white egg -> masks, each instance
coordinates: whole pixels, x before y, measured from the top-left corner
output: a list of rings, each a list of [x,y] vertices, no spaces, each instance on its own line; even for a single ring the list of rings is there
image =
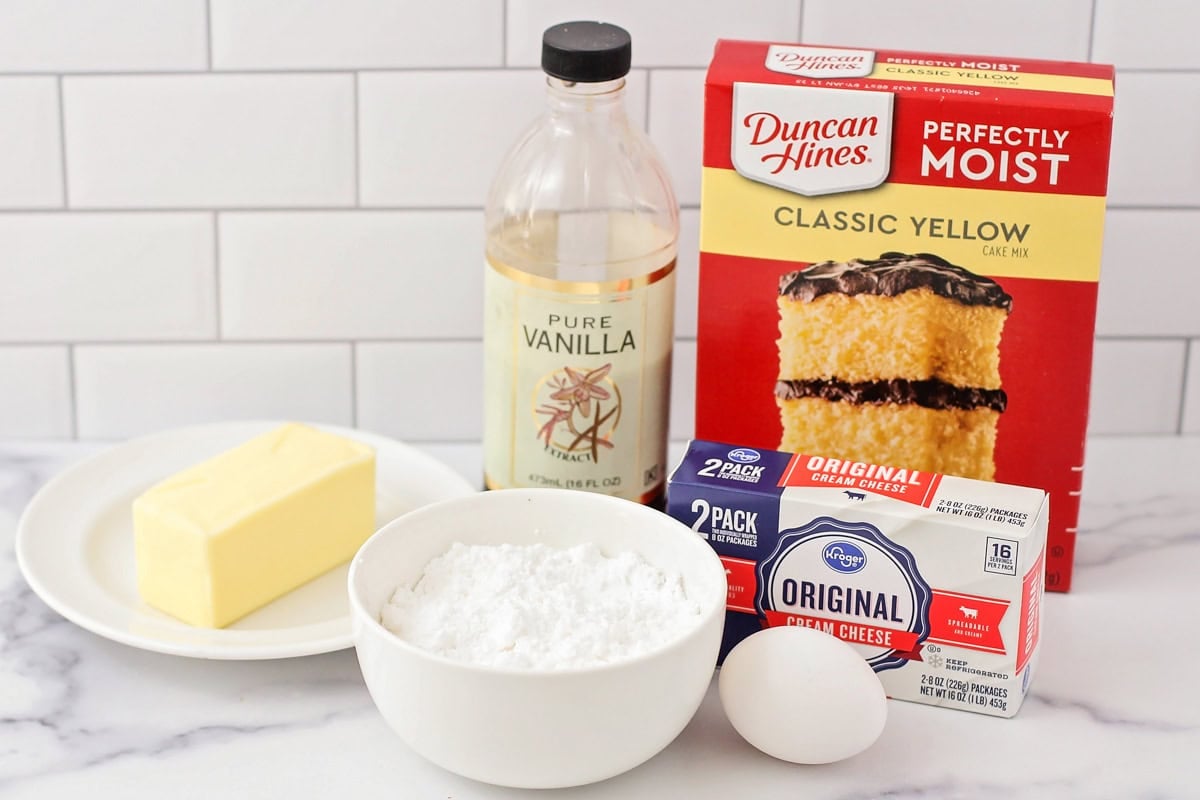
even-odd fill
[[[738,644],[727,656],[720,672],[718,686],[722,705],[733,727],[748,742],[768,755],[787,761],[806,764],[829,763],[854,756],[869,747],[881,735],[887,716],[887,696],[875,672],[851,646],[821,631],[797,626],[779,626],[758,631]]]

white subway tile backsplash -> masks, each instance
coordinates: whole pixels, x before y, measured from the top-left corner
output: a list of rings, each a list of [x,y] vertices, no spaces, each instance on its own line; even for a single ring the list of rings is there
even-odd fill
[[[478,489],[482,489],[483,461],[482,451],[477,442],[454,442],[452,443],[416,443],[415,447],[452,468]]]
[[[477,337],[482,335],[483,216],[481,211],[278,212],[221,214],[220,226],[222,334],[232,339],[397,338]]]
[[[0,341],[14,342],[141,339],[191,339],[214,336],[216,329],[214,246],[211,215],[198,213],[25,213],[0,216]]]
[[[240,419],[285,419],[346,425],[353,424],[351,346],[347,344],[224,344],[79,346],[75,354],[78,435],[82,438],[113,439],[181,425]]]
[[[355,202],[354,78],[346,74],[72,77],[63,80],[69,202],[75,207],[334,206]]]
[[[1196,46],[1196,32],[1200,27],[1200,5],[1191,0],[1156,0],[1152,3],[1138,4],[1122,0],[1096,0],[1092,60],[1115,64],[1119,69],[1140,68],[1200,69],[1200,50]]]
[[[14,439],[69,438],[72,433],[70,384],[68,351],[66,347],[36,346],[0,347],[0,439]]]
[[[399,3],[394,0],[311,0],[299,4],[291,0],[211,0],[214,69],[425,67],[447,65],[476,67],[502,65],[503,4],[489,0],[444,0],[422,3]]]
[[[1200,315],[1196,310],[1195,298],[1200,295],[1200,271],[1195,268],[1195,254],[1200,252],[1200,211],[1172,210],[1112,209],[1107,214],[1097,319],[1097,334],[1107,336],[1171,335],[1200,336]]]
[[[1200,205],[1200,71],[1193,73],[1161,74],[1118,74],[1115,99],[1112,158],[1109,187],[1109,203],[1116,204],[1161,206],[1182,205]]]
[[[72,72],[154,70],[200,70],[206,67],[207,49],[205,0],[6,0],[0,4],[0,72]]]
[[[695,209],[683,209],[680,213],[680,236],[677,263],[675,322],[676,337],[695,338],[697,329],[698,283],[699,224],[699,211]]]
[[[483,207],[492,180],[507,151],[545,108],[545,76],[535,70],[368,73],[359,76],[361,191],[363,205]],[[641,128],[645,126],[646,75],[636,70],[628,77],[626,104],[631,120]]]
[[[650,75],[650,94],[649,132],[665,162],[679,201],[682,205],[697,205],[700,200],[700,182],[702,159],[703,109],[705,70],[656,70]]]
[[[802,22],[803,40],[808,43],[1000,56],[1087,61],[1092,0],[1009,0],[1001,6],[962,3],[958,0],[806,0]]]
[[[1115,0],[1011,0],[1002,7],[951,0],[711,0],[666,4],[613,0],[454,0],[421,4],[377,0],[6,0],[0,3],[0,438],[120,437],[167,426],[241,417],[290,417],[362,426],[421,442],[472,442],[482,435],[482,210],[490,182],[509,147],[545,106],[539,39],[546,26],[570,19],[608,19],[630,30],[635,46],[627,100],[633,123],[648,130],[666,163],[682,206],[677,274],[672,439],[686,439],[693,430],[704,68],[718,37],[1114,62],[1119,68],[1104,266],[1100,285],[1091,423],[1093,434],[1200,434],[1200,271],[1189,267],[1200,239],[1200,53],[1193,43],[1200,6],[1187,0],[1161,0],[1141,5]]]
[[[483,349],[480,341],[462,342],[361,343],[356,346],[357,382],[356,386],[358,426],[408,441],[478,441],[482,435],[483,397]]]
[[[696,341],[676,341],[672,358],[672,375],[670,431],[669,438],[673,441],[690,439],[694,436],[696,365]]]
[[[0,78],[0,207],[39,208],[61,206],[63,202],[63,182],[57,84],[54,77]]]
[[[795,41],[799,31],[799,3],[795,0],[743,0],[735,3],[718,0],[693,0],[685,4],[666,4],[628,0],[508,0],[507,39],[509,65],[536,66],[540,63],[541,39],[545,29],[558,23],[581,19],[597,19],[620,25],[630,32],[633,45],[633,63],[635,67],[667,66],[671,67],[706,66],[717,38]]]
[[[1186,369],[1186,383],[1183,396],[1184,406],[1182,424],[1182,433],[1189,434],[1200,434],[1200,339],[1193,339],[1189,341],[1188,354],[1188,361]]]
[[[1145,434],[1176,434],[1179,420],[1186,343],[1182,340],[1101,340],[1096,342],[1094,354],[1089,426],[1090,434],[1140,433]]]
[[[361,191],[363,205],[432,206],[483,206],[491,180],[503,157],[521,133],[545,107],[544,79],[535,71],[485,72],[481,71],[366,73],[359,76]]]

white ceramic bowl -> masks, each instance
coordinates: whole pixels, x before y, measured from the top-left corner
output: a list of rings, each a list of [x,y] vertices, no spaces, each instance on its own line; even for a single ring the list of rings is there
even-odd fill
[[[725,569],[710,546],[682,523],[649,508],[597,494],[551,489],[493,491],[446,501],[413,511],[385,526],[364,544],[350,566],[349,589],[358,659],[371,696],[387,722],[413,750],[447,770],[484,782],[522,788],[545,788],[581,785],[612,777],[639,765],[668,745],[693,717],[711,681],[721,639],[726,595]],[[561,548],[595,541],[606,555],[633,550],[652,564],[682,574],[688,597],[701,605],[702,612],[693,628],[669,644],[642,656],[600,667],[555,671],[520,670],[469,665],[438,656],[403,641],[380,625],[380,611],[398,585],[414,583],[430,560],[444,553],[453,544],[543,543]]]

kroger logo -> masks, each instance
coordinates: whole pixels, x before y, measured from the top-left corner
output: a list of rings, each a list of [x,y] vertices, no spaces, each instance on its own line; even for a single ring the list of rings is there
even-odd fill
[[[845,541],[838,541],[832,543],[825,548],[823,555],[825,563],[832,569],[838,572],[847,574],[859,572],[866,566],[866,556],[863,550],[855,544]]]
[[[727,458],[732,461],[743,464],[749,464],[757,461],[762,457],[758,451],[748,448],[738,448],[728,452]]]

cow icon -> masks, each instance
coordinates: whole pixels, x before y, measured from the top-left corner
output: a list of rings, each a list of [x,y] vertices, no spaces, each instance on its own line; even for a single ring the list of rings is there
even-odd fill
[[[959,609],[965,619],[978,619],[978,611],[977,609],[964,606],[960,606]]]
[[[865,493],[861,492],[857,492],[846,490],[844,490],[844,494],[846,494],[850,500],[854,500],[861,501],[865,500]]]

